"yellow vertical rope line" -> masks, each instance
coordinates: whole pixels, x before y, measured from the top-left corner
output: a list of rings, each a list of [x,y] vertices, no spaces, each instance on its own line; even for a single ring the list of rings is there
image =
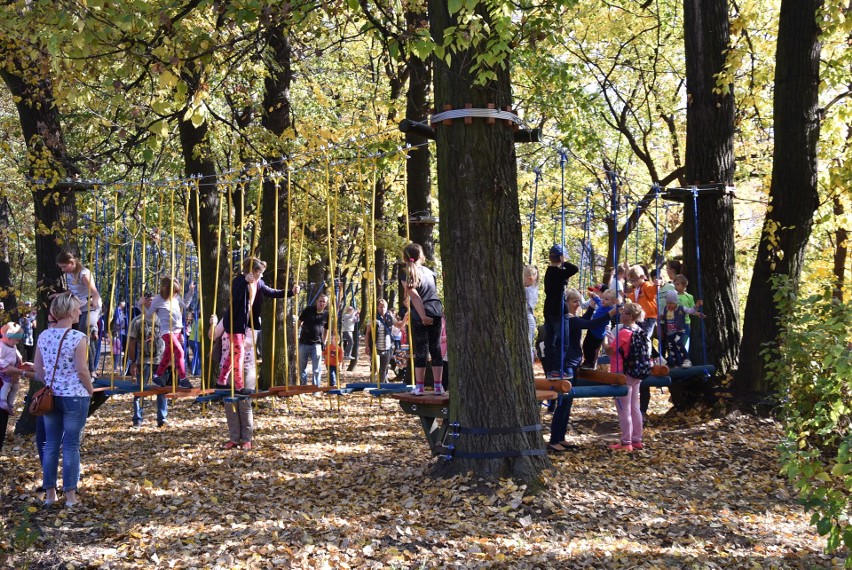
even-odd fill
[[[279,199],[280,177],[278,171],[274,169],[270,169],[271,176],[275,184],[274,213],[274,233],[275,253],[273,263],[273,288],[278,290],[278,269],[279,227]],[[272,298],[272,304],[273,324],[271,332],[271,352],[270,357],[271,361],[270,372],[271,370],[270,387],[276,386],[275,375],[275,352],[276,332],[278,327],[277,318],[277,298]],[[261,177],[261,189],[263,182],[263,177]],[[285,351],[286,349],[286,333],[285,335]],[[289,251],[289,241],[288,243],[288,253]]]
[[[118,240],[116,239],[114,244],[115,246],[115,253],[112,274],[110,293],[110,298],[112,302],[112,310],[114,315],[117,309],[116,292],[116,287],[118,268],[119,263]],[[113,236],[117,236],[118,228],[117,220],[118,214],[118,192],[114,192],[113,216],[114,214],[113,225],[114,231]],[[114,389],[116,356],[114,349],[115,343],[113,339],[111,352],[113,359],[113,363],[112,370],[110,374],[110,387]],[[112,324],[113,319],[107,314],[107,330],[109,338],[113,338]],[[104,227],[106,227],[106,220],[104,220]]]
[[[259,188],[254,227],[253,236],[250,246],[250,257],[254,255],[256,245],[255,240],[258,234],[257,229],[260,221],[260,217],[262,210],[262,203],[264,171],[262,166],[258,167],[260,184]],[[256,383],[258,378],[257,369],[258,356],[257,343],[257,338],[255,332],[253,321],[253,299],[249,293],[249,321],[252,340],[252,355],[255,371],[255,379]],[[255,299],[257,294],[257,284],[255,281]],[[240,206],[244,209],[244,201]],[[257,391],[257,383],[255,388]]]
[[[192,281],[192,277],[189,273],[188,252],[188,244],[189,240],[186,234],[182,230],[181,235],[181,239],[183,246],[183,252],[181,266],[181,276],[186,280]],[[188,349],[190,341],[191,329],[187,331],[187,323],[183,318],[184,330],[184,338],[186,347],[184,351],[184,360],[186,367],[187,376],[189,376],[190,368],[190,362],[188,356]],[[189,193],[186,185],[181,183],[180,187],[185,191],[183,193],[185,206],[184,211],[184,220],[188,222],[189,216]],[[182,309],[182,314],[189,314],[189,304],[186,304],[186,311]],[[193,318],[196,328],[196,332],[198,329],[197,319]],[[184,284],[188,286],[189,282]]]
[[[334,227],[339,228],[339,213],[340,193],[336,191],[334,194]],[[345,368],[340,361],[340,356],[339,351],[335,350],[337,354],[338,365],[337,376],[338,386],[343,387],[342,379]],[[338,328],[337,325],[339,315],[336,295],[341,293],[337,290],[335,297],[335,326],[334,331],[336,332]],[[335,248],[334,254],[335,264],[340,251],[340,241],[336,239],[334,244]],[[332,279],[334,279],[334,272],[332,275]],[[343,296],[345,301],[345,293]],[[339,274],[339,269],[337,271]]]
[[[218,300],[219,277],[220,271],[222,236],[223,214],[223,202],[221,194],[218,200],[219,210],[217,236],[216,253],[216,260],[214,284],[214,306],[213,315],[218,317],[215,307],[215,304]],[[212,361],[213,347],[213,339],[211,338],[210,348],[208,354],[208,360],[210,365],[207,370],[207,385],[212,387],[211,376],[213,365]]]
[[[205,363],[203,347],[201,340],[204,329],[203,320],[199,322],[199,319],[204,319],[204,304],[202,271],[201,238],[200,197],[200,191],[198,178],[193,178],[191,189],[195,194],[196,234],[196,241],[197,245],[196,249],[198,280],[199,311],[196,319],[197,341],[197,345],[200,353],[199,358],[201,361],[201,375],[200,384],[202,390],[206,390],[210,383],[205,383],[204,371],[210,369],[209,362]]]
[[[305,236],[304,231],[307,214],[308,193],[305,191],[304,208],[300,230],[300,242],[297,260],[296,279],[298,280],[301,274],[302,260],[304,248]],[[294,327],[296,347],[296,374],[299,374],[300,359],[298,347],[298,319],[294,319]],[[294,314],[298,308],[298,301],[294,309]]]
[[[146,289],[147,269],[147,246],[145,238],[147,229],[147,205],[142,199],[141,203],[142,211],[142,236],[141,269],[142,297],[144,300],[144,293]],[[144,362],[144,343],[146,338],[146,332],[148,321],[146,310],[144,306],[140,307],[142,316],[142,323],[141,331],[142,335],[141,342],[142,344],[141,353],[143,357],[139,359]],[[139,374],[140,380],[140,391],[144,390],[144,366],[143,369],[143,374]],[[150,352],[155,347],[156,339],[152,338],[149,349],[149,354],[157,354],[154,352]],[[150,375],[153,375],[153,367],[149,366]],[[150,376],[147,381],[151,382]]]
[[[96,239],[94,234],[97,232],[97,199],[95,196],[94,201],[94,212],[92,230],[89,234],[89,240],[90,244],[89,253],[89,265],[91,277],[90,285],[87,289],[86,308],[87,308],[85,328],[85,333],[87,338],[86,347],[87,351],[86,356],[88,363],[89,353],[91,349],[91,332],[89,323],[89,319],[91,315],[91,287],[94,282],[96,275],[93,271],[96,254]],[[98,367],[98,363],[96,360],[95,365],[95,372],[97,375]],[[95,186],[92,192],[96,194],[99,187]],[[97,322],[94,323],[97,331]],[[101,342],[99,337],[98,342]]]
[[[378,345],[377,338],[377,332],[375,322],[377,317],[378,287],[378,281],[379,277],[376,272],[376,265],[375,254],[376,250],[375,239],[376,213],[377,173],[377,164],[374,157],[373,164],[372,177],[370,181],[372,186],[370,239],[371,245],[370,253],[372,270],[372,286],[374,301],[372,305],[374,329],[373,342],[375,353]],[[380,388],[381,380],[380,361],[377,360],[377,384]]]
[[[372,341],[372,347],[370,351],[370,357],[371,379],[375,377],[380,388],[380,379],[378,373],[378,362],[376,336],[377,329],[376,324],[376,305],[375,284],[371,265],[374,261],[373,245],[370,239],[371,235],[369,218],[364,189],[364,175],[359,149],[358,158],[358,192],[363,214],[362,219],[365,245],[364,254],[365,271],[364,276],[366,289],[365,294],[367,301],[366,314],[369,319],[369,328]],[[375,203],[373,198],[373,207]]]
[[[169,273],[172,279],[171,284],[172,288],[169,299],[169,325],[170,341],[172,345],[171,352],[170,366],[173,394],[177,391],[178,380],[176,376],[176,363],[174,345],[176,340],[173,334],[174,324],[171,308],[175,294],[174,289],[176,274],[175,268],[176,262],[175,258],[176,254],[175,226],[174,219],[174,198],[175,188],[173,183],[169,181],[168,185],[169,193],[171,236],[170,259]]]
[[[325,163],[326,187],[327,194],[326,199],[327,239],[327,249],[329,260],[329,272],[331,277],[330,298],[331,302],[327,304],[329,314],[328,317],[328,324],[330,332],[330,341],[327,345],[328,360],[331,361],[331,355],[334,344],[336,305],[337,301],[334,277],[334,258],[332,252],[333,232],[331,224],[331,200],[332,194],[330,184],[330,165],[328,156],[327,154]],[[329,385],[331,385],[331,373],[329,364]],[[338,352],[334,349],[335,354]]]
[[[413,307],[406,288],[405,297],[409,297],[409,303],[407,312],[408,320],[407,326],[408,332],[409,362],[409,375],[410,385],[415,386],[414,369],[414,348],[413,335],[412,314]],[[410,214],[407,190],[407,167],[404,162],[404,171],[406,175],[404,178],[405,184],[403,189],[405,213],[405,229],[406,245],[411,242],[410,233]],[[406,160],[408,160],[408,150],[405,151]],[[403,263],[407,264],[407,260],[403,259]]]
[[[285,287],[290,287],[290,272],[292,257],[292,195],[292,172],[291,174],[289,163],[285,163],[285,170],[287,178],[287,206],[288,210],[287,225],[287,262],[285,270]],[[285,367],[285,389],[289,390],[290,382],[289,354],[288,325],[288,320],[290,312],[287,306],[287,297],[285,297],[285,313],[283,327],[283,332]],[[293,300],[289,302],[295,307],[298,305],[298,296],[295,294]],[[276,218],[276,235],[277,233],[277,216]]]
[[[131,319],[132,309],[134,301],[133,297],[134,275],[135,251],[135,243],[136,241],[135,236],[131,242],[131,250],[129,259],[128,276],[128,300],[127,311],[128,329]],[[127,371],[127,361],[129,357],[129,354],[125,347],[122,367],[122,371]],[[144,350],[144,337],[142,343],[136,342],[140,346],[140,350]],[[143,374],[137,372],[141,382]],[[130,235],[135,235],[135,232],[131,232]]]
[[[227,196],[228,224],[228,230],[227,234],[228,240],[228,257],[227,261],[229,285],[229,294],[230,298],[229,309],[229,314],[230,320],[229,325],[233,330],[233,263],[232,254],[233,246],[234,214],[232,209],[233,205],[233,195],[229,189]],[[234,398],[235,392],[235,381],[234,342],[233,333],[222,332],[228,335],[231,367],[230,378],[230,386],[231,398]]]

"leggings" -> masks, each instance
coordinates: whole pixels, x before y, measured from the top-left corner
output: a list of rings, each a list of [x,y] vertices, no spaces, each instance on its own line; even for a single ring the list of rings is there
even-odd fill
[[[425,368],[427,365],[427,354],[431,357],[432,367],[441,367],[443,363],[440,347],[440,340],[442,321],[442,317],[435,317],[431,325],[424,325],[420,320],[412,320],[412,332],[414,352],[414,362],[415,368]]]
[[[182,343],[182,332],[172,332],[161,335],[165,345],[165,349],[160,363],[156,371],[156,376],[163,376],[167,370],[171,367],[173,357],[174,359],[174,364],[179,380],[185,379],[187,375],[186,370],[186,365]]]

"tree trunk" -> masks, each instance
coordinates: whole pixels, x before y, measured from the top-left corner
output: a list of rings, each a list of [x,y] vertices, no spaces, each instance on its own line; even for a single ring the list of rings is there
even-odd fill
[[[26,46],[20,51],[10,51],[8,46],[0,44],[0,54],[6,61],[6,65],[0,68],[0,74],[14,99],[30,161],[28,167],[34,206],[34,218],[38,225],[35,234],[35,254],[37,262],[37,300],[39,311],[37,330],[45,330],[47,322],[48,294],[60,286],[62,273],[54,261],[64,249],[75,249],[74,232],[77,226],[77,212],[74,185],[60,182],[76,176],[78,172],[69,159],[62,130],[59,112],[54,100],[52,80],[40,70],[49,69],[49,65],[42,67],[40,59],[31,56],[41,52],[34,46]],[[16,425],[16,434],[28,434],[35,432],[35,418],[29,415],[26,406]],[[35,390],[38,383],[30,382],[29,396]]]
[[[209,316],[228,306],[230,282],[226,279],[221,279],[221,275],[228,275],[227,265],[229,256],[223,255],[226,236],[221,236],[223,243],[219,243],[220,237],[219,233],[220,198],[216,165],[212,158],[213,154],[208,147],[208,126],[206,122],[197,127],[189,120],[180,119],[178,126],[186,176],[198,178],[198,192],[189,191],[189,228],[198,253],[201,283],[197,290],[200,291],[200,308],[203,312],[200,317],[199,332],[206,327]],[[218,363],[211,363],[204,360],[210,353],[210,341],[208,335],[199,333],[199,340],[206,369],[202,370],[203,378],[214,381],[208,370],[216,370]],[[200,80],[200,74],[187,71],[182,76],[193,93]],[[223,226],[227,219],[227,212],[223,212]],[[216,294],[218,281],[218,299]],[[219,270],[217,274],[217,259]]]
[[[264,214],[261,218],[261,227],[259,255],[270,264],[266,275],[274,276],[268,285],[288,290],[299,278],[287,270],[287,253],[290,245],[286,238],[290,221],[288,173],[283,165],[276,165],[278,185],[270,174],[264,179],[262,200]],[[291,304],[298,303],[295,299],[268,300],[263,304],[261,318],[264,328],[262,339],[262,361],[259,387],[265,389],[272,385],[285,385],[289,377],[289,385],[299,384],[296,375],[296,340],[294,326],[287,326],[287,315],[292,313]],[[291,44],[282,24],[270,28],[267,33],[268,49],[266,56],[267,76],[264,81],[265,88],[261,123],[264,128],[279,137],[292,127],[290,102],[289,97],[292,80],[291,63]],[[275,165],[278,158],[269,156],[267,161]],[[284,364],[289,362],[289,372]]]
[[[16,291],[12,279],[9,250],[9,237],[11,209],[7,197],[0,199],[0,301],[3,305],[3,309],[0,313],[0,322],[4,323],[10,321],[17,322],[19,315],[17,308],[17,300]]]
[[[838,301],[843,302],[844,294],[846,264],[848,257],[848,244],[849,234],[847,228],[840,226],[835,231],[835,246],[833,271],[834,279],[834,290],[833,295]],[[844,208],[841,196],[837,193],[833,199],[833,211],[836,220],[842,220],[844,215]]]
[[[524,265],[518,197],[516,157],[512,129],[499,122],[492,125],[475,118],[469,126],[460,119],[437,127],[437,169],[441,215],[442,256],[444,272],[443,285],[450,361],[454,364],[449,386],[451,419],[463,428],[518,428],[540,423],[526,330],[521,269]],[[551,464],[545,454],[489,459],[463,458],[462,454],[492,452],[514,454],[544,451],[541,432],[500,435],[463,435],[455,440],[456,456],[451,462],[440,461],[434,471],[439,477],[472,472],[490,481],[504,477],[539,484],[541,471]],[[507,69],[497,70],[497,79],[475,87],[470,66],[476,55],[472,50],[454,52],[450,66],[436,59],[434,63],[436,106],[448,104],[457,109],[470,102],[474,108],[486,108],[489,102],[503,108],[512,105],[510,80]],[[442,0],[430,0],[429,11],[432,37],[443,38],[445,29],[458,24]],[[488,26],[491,18],[480,4],[479,15]]]
[[[735,166],[733,148],[734,120],[734,102],[732,84],[717,89],[716,75],[724,69],[726,62],[725,50],[729,47],[728,6],[726,0],[685,0],[684,8],[687,96],[686,184],[732,183]],[[693,363],[713,364],[722,375],[736,365],[740,335],[735,270],[734,224],[732,198],[723,192],[715,190],[701,190],[697,202],[697,217],[691,196],[685,199],[683,245],[685,272],[689,280],[689,292],[705,303],[706,320],[692,327],[690,352]],[[692,396],[675,387],[672,391],[674,406],[684,409],[697,403]]]
[[[762,350],[777,343],[778,317],[770,278],[776,275],[786,276],[797,286],[815,212],[819,203],[817,188],[817,146],[820,128],[818,107],[819,63],[821,46],[816,15],[824,3],[820,0],[782,0],[779,19],[776,62],[774,113],[775,141],[770,199],[759,245],[745,312],[743,341],[741,351],[747,357],[742,361],[735,377],[735,388],[742,393],[766,393],[776,388],[767,375]]]

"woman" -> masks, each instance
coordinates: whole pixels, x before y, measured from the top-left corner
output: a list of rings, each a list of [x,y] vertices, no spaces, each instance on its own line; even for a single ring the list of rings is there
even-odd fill
[[[50,307],[50,313],[56,322],[55,326],[42,332],[38,340],[34,366],[35,375],[51,387],[54,394],[54,409],[44,416],[44,422],[46,439],[43,460],[43,487],[46,493],[44,505],[52,505],[56,500],[56,487],[60,445],[63,453],[63,488],[66,498],[66,507],[78,506],[77,487],[80,470],[80,439],[86,420],[93,389],[87,358],[87,335],[73,328],[81,316],[81,304],[72,292],[67,292],[54,297]]]

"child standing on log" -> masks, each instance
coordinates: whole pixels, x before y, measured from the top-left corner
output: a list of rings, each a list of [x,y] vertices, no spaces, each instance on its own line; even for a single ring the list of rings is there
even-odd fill
[[[412,395],[423,395],[424,391],[427,354],[431,357],[435,396],[445,393],[442,380],[443,360],[440,347],[440,339],[443,314],[442,303],[438,297],[435,273],[423,265],[425,258],[422,247],[416,243],[410,243],[403,249],[403,256],[406,266],[406,279],[402,281],[406,298],[410,299],[412,338],[410,343],[414,351],[415,385]]]

